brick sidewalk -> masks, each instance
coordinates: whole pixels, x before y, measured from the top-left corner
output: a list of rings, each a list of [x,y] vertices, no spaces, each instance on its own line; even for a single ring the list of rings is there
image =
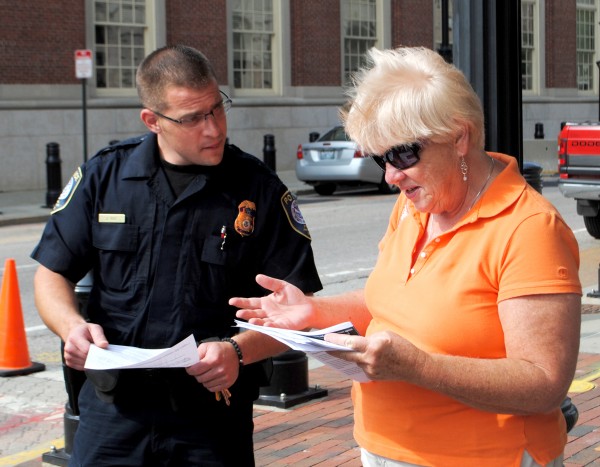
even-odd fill
[[[320,367],[309,370],[309,383],[311,387],[318,386],[328,391],[327,396],[285,410],[256,405],[254,411],[255,435],[255,455],[257,467],[307,466],[330,467],[361,467],[359,448],[352,437],[353,421],[353,410],[350,398],[351,381],[328,367]],[[579,410],[579,420],[569,434],[565,454],[564,467],[600,466],[600,388],[593,383],[600,383],[600,354],[580,353],[573,388],[578,390],[568,393]],[[19,467],[40,467],[42,458],[19,464]]]
[[[582,392],[572,392],[568,394],[579,410],[579,418],[576,425],[569,434],[565,454],[564,467],[600,465],[600,388],[593,383],[598,384],[600,363],[600,354],[592,354],[580,353],[575,378],[578,382],[588,383],[590,388]]]
[[[353,410],[350,398],[351,381],[340,376],[338,372],[327,367],[321,367],[311,370],[309,383],[311,387],[316,385],[329,391],[327,396],[289,409],[276,411],[255,406],[254,414],[255,432],[254,436],[256,465],[261,467],[272,466],[284,466],[305,467],[311,466],[328,467],[340,466],[351,467],[361,467],[360,451],[353,437]]]
[[[256,406],[254,418],[255,426],[255,454],[257,467],[291,466],[306,467],[310,466],[329,467],[343,466],[348,467],[361,466],[359,449],[352,436],[353,417],[350,396],[351,381],[340,378],[337,372],[326,367],[321,367],[310,371],[310,386],[318,385],[328,390],[328,396],[287,410],[273,410]],[[600,379],[600,354],[592,354],[580,353],[575,380],[583,386],[582,392],[570,392],[569,395],[579,410],[579,420],[569,434],[565,454],[564,467],[572,467],[600,465],[600,388],[592,384]]]

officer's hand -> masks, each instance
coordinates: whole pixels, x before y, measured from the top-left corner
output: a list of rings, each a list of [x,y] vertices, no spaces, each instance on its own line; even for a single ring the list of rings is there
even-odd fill
[[[101,348],[108,348],[108,342],[104,334],[102,327],[96,324],[90,323],[82,323],[72,328],[69,333],[64,346],[64,356],[67,366],[77,370],[83,370],[91,342]]]
[[[239,374],[239,360],[236,352],[234,348],[230,343],[217,341],[199,344],[198,351],[200,362],[186,369],[187,373],[192,376],[207,389],[212,392],[222,391],[232,386],[237,379]]]

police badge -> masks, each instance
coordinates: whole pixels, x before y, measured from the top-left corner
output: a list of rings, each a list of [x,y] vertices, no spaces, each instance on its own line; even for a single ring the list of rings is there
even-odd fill
[[[254,221],[256,214],[256,204],[248,200],[244,200],[239,204],[238,208],[239,212],[237,217],[234,223],[234,227],[237,233],[244,237],[252,234],[254,230]]]

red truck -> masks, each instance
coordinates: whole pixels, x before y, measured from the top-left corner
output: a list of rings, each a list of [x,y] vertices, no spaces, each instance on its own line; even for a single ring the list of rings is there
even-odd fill
[[[558,187],[562,194],[566,197],[575,199],[577,204],[577,214],[584,216],[584,223],[589,234],[596,238],[600,238],[600,122],[573,123],[568,122],[562,124],[558,139],[558,170],[559,174]]]

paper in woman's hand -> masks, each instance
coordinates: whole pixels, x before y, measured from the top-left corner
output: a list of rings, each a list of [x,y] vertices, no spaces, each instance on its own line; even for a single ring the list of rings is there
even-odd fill
[[[341,323],[328,328],[315,331],[305,332],[279,328],[259,326],[237,320],[235,322],[237,327],[256,331],[267,335],[283,343],[292,349],[308,353],[312,357],[357,381],[362,382],[370,381],[363,371],[356,363],[347,361],[336,357],[326,352],[335,351],[341,351],[348,352],[353,351],[353,349],[325,341],[324,336],[331,333],[357,335],[359,334],[350,322]]]

